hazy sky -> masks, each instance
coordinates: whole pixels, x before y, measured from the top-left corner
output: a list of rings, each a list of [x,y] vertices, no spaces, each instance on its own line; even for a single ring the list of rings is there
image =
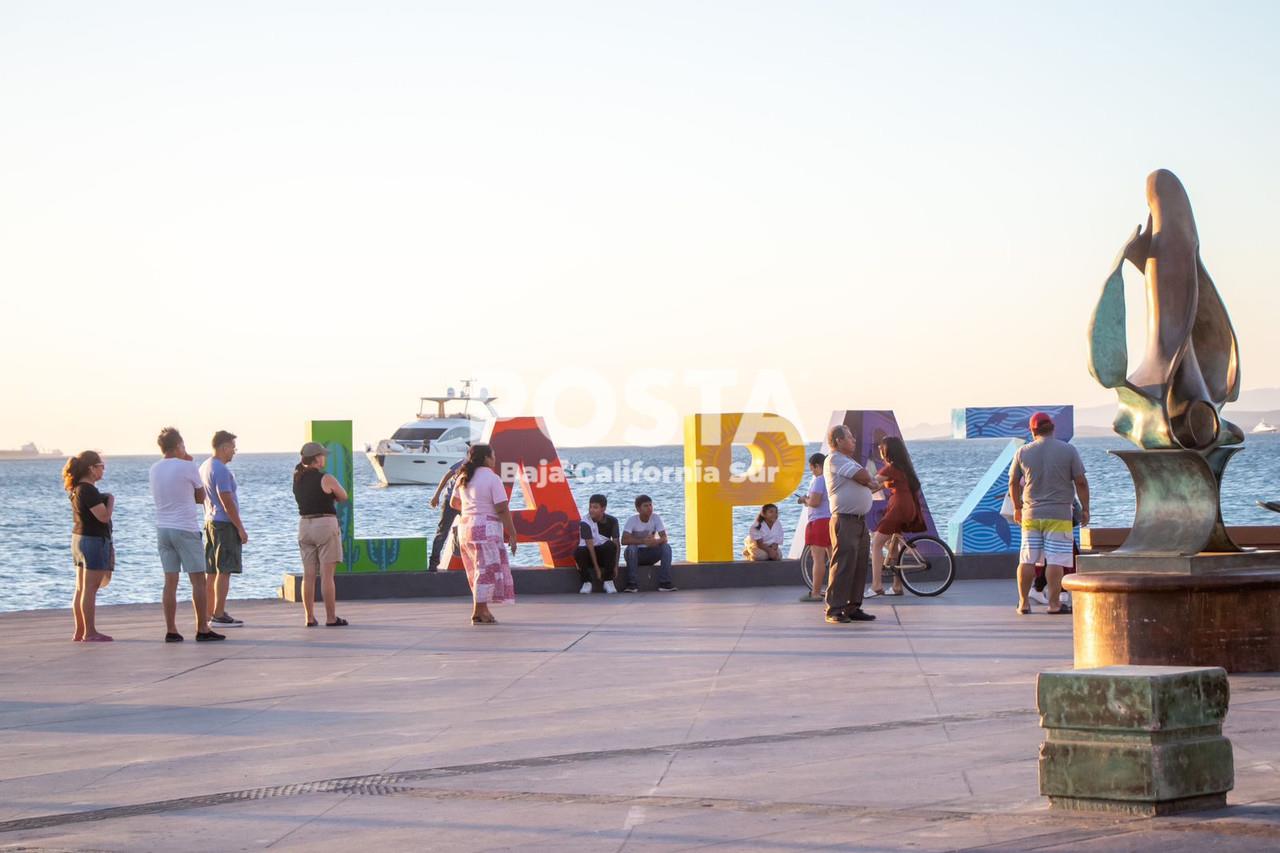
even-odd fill
[[[0,4],[0,309],[3,313],[0,448],[32,440],[65,450],[150,451],[157,428],[174,423],[201,449],[216,427],[239,432],[242,450],[295,449],[309,417],[354,417],[359,440],[384,437],[415,411],[416,399],[471,375],[500,395],[504,414],[543,413],[565,436],[595,420],[589,394],[574,381],[603,382],[620,408],[602,439],[661,439],[653,408],[692,413],[704,403],[695,370],[728,377],[721,408],[794,405],[806,435],[815,436],[833,408],[895,408],[902,423],[945,422],[952,405],[1106,402],[1085,368],[1085,326],[1114,255],[1145,214],[1144,178],[1154,167],[1172,168],[1186,183],[1198,218],[1203,253],[1241,336],[1245,388],[1280,385],[1274,225],[1280,221],[1279,5],[1253,4],[735,2],[57,3]],[[635,389],[664,375],[668,388]]]

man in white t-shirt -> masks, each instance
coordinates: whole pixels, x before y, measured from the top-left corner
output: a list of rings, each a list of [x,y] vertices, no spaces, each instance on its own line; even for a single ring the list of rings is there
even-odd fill
[[[150,488],[154,503],[158,550],[165,578],[163,606],[166,623],[165,642],[181,642],[184,638],[176,629],[176,606],[179,571],[185,571],[192,586],[192,600],[195,613],[197,641],[223,640],[224,636],[208,630],[208,615],[205,579],[205,556],[201,536],[202,513],[198,509],[204,502],[205,494],[198,467],[187,452],[183,438],[176,429],[167,426],[156,439],[164,458],[152,466],[149,473]]]
[[[627,569],[627,581],[623,593],[638,593],[637,566],[660,565],[658,591],[676,591],[671,576],[672,550],[667,540],[667,532],[661,517],[654,512],[651,497],[641,494],[635,500],[636,514],[630,517],[625,524],[622,537]]]

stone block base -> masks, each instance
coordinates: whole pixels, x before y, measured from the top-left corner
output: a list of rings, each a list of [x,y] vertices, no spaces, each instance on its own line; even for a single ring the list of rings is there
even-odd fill
[[[1226,792],[1233,787],[1234,769],[1231,744],[1221,733],[1230,695],[1227,675],[1221,668],[1116,666],[1093,669],[1041,673],[1037,682],[1038,706],[1047,736],[1041,748],[1039,763],[1040,792],[1050,799],[1051,807],[1141,815],[1157,815],[1224,806]]]
[[[1051,809],[1060,810],[1086,811],[1149,817],[1163,816],[1191,811],[1220,809],[1226,807],[1226,794],[1222,793],[1156,803],[1148,803],[1068,797],[1049,797]]]
[[[1135,572],[1091,572],[1072,575],[1064,580],[1064,588],[1072,592],[1074,616],[1074,664],[1079,668],[1119,665],[1219,666],[1234,673],[1280,671],[1280,570],[1199,575]]]

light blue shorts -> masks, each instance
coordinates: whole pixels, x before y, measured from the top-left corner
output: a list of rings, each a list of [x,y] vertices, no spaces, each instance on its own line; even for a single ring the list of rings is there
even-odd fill
[[[175,573],[181,570],[191,573],[203,573],[206,569],[205,555],[201,536],[198,532],[164,528],[158,528],[157,533],[158,550],[164,573]]]

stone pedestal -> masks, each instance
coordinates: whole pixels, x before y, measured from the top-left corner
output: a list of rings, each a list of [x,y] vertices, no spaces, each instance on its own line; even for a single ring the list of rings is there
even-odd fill
[[[1221,563],[1210,555],[1207,563],[1184,557],[1170,557],[1164,571],[1095,571],[1098,566],[1109,568],[1145,558],[1103,556],[1079,559],[1081,572],[1064,579],[1064,588],[1072,592],[1074,629],[1074,662],[1077,669],[1122,664],[1149,665],[1217,666],[1234,673],[1280,671],[1280,570],[1259,569],[1191,574],[1183,572]],[[1254,561],[1253,555],[1236,554],[1231,560]]]
[[[1048,733],[1039,756],[1040,793],[1050,799],[1051,808],[1113,812],[1148,816],[1224,806],[1235,777],[1231,744],[1221,733],[1228,706],[1229,684],[1223,669],[1146,666],[1113,666],[1096,669],[1046,672],[1038,675],[1037,696],[1041,725]]]

